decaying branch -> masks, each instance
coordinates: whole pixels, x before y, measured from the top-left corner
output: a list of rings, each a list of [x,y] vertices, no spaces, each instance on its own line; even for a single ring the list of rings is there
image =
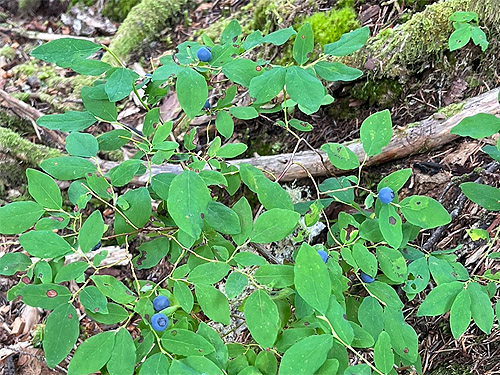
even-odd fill
[[[450,130],[464,118],[480,113],[488,113],[496,115],[500,113],[500,107],[498,100],[499,88],[464,101],[460,112],[444,120],[442,113],[434,115],[418,123],[409,124],[404,130],[396,130],[392,140],[388,146],[384,148],[382,153],[367,160],[367,166],[379,164],[406,157],[413,154],[423,153],[442,146],[458,138],[457,135],[450,134]],[[306,151],[293,154],[289,153],[273,156],[265,156],[246,159],[232,160],[230,164],[237,165],[243,163],[248,163],[267,171],[276,176],[280,175],[293,156],[293,162],[282,177],[280,181],[290,181],[307,177],[306,168],[312,176],[323,176],[329,173],[338,175],[347,172],[336,169],[327,163],[329,169],[327,171],[321,161],[320,155],[327,161],[327,155],[322,151]],[[165,173],[179,173],[183,170],[179,165],[167,164],[165,165],[152,167],[152,174]],[[358,156],[361,162],[365,156],[360,140],[344,144]],[[101,168],[107,171],[118,164],[114,162],[103,162]],[[144,175],[137,178],[134,182],[143,185],[148,179],[148,175]]]

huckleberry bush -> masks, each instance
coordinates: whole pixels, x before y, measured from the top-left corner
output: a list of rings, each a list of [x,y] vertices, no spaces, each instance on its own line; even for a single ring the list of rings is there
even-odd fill
[[[359,132],[366,155],[362,161],[346,146],[330,142],[321,147],[335,168],[353,172],[350,176],[328,178],[316,187],[316,200],[295,204],[279,183],[281,178],[248,164],[233,165],[229,160],[246,152],[246,144],[226,142],[234,133],[234,119],[247,120],[275,112],[277,126],[303,143],[300,133],[310,131],[314,126],[293,116],[299,111],[309,115],[333,101],[322,81],[350,81],[362,76],[362,72],[331,60],[362,48],[370,35],[367,27],[343,35],[339,41],[326,45],[315,61],[308,60],[315,47],[311,25],[279,30],[264,37],[258,30],[243,38],[238,22],[231,20],[217,44],[205,35],[202,44],[189,41],[179,45],[175,54],[161,57],[161,66],[143,78],[120,63],[117,68],[90,57],[105,47],[85,40],[59,39],[33,49],[32,56],[82,74],[98,76],[93,86],[81,89],[84,110],[40,117],[38,125],[67,133],[66,148],[68,155],[43,161],[39,170],[27,169],[28,191],[33,200],[14,202],[0,208],[0,233],[18,236],[22,251],[5,254],[0,260],[1,275],[18,275],[19,283],[7,292],[9,301],[22,296],[23,303],[50,311],[44,325],[43,348],[48,366],[55,367],[71,355],[67,374],[88,374],[98,371],[111,374],[231,374],[330,374],[395,374],[400,366],[421,374],[417,335],[402,315],[403,304],[435,285],[418,309],[418,316],[442,315],[451,310],[452,332],[457,339],[466,330],[472,317],[479,328],[489,334],[493,323],[492,286],[480,284],[481,276],[470,276],[450,249],[427,252],[412,243],[421,231],[450,223],[451,217],[438,201],[425,196],[409,196],[400,201],[398,193],[411,176],[411,169],[400,170],[382,178],[375,192],[361,186],[360,173],[366,159],[380,153],[394,135],[388,109],[365,118]],[[293,233],[296,246],[291,263],[274,264],[249,249],[282,240]],[[109,254],[104,248],[91,260],[89,252],[102,243],[116,243],[126,249],[129,279],[120,280],[104,271],[118,262],[103,262]],[[141,133],[118,121],[117,103],[134,94],[147,111]],[[252,60],[250,51],[269,44],[279,46],[292,40],[294,63],[282,67],[264,59]],[[118,149],[126,144],[135,148],[135,155],[104,174],[99,165],[98,152]],[[161,120],[158,104],[174,86],[183,113],[177,122]],[[238,309],[251,336],[244,342],[227,342],[228,334],[237,328],[232,319]],[[138,279],[136,270],[154,270],[163,259],[167,274],[156,282]],[[322,244],[309,244],[309,229],[321,221],[327,228],[327,241]],[[210,115],[208,127],[199,131],[205,144],[194,144],[199,129],[188,124],[200,115]],[[167,162],[178,165],[180,173],[151,174],[153,167]],[[326,207],[340,204],[350,207],[352,213],[342,212],[333,220],[325,215]],[[94,124],[111,124],[115,129],[95,136],[84,131]],[[90,333],[78,323],[84,315],[101,327]],[[248,106],[233,105],[237,92],[249,94]],[[173,136],[173,130],[184,125],[186,131],[181,145]],[[55,180],[72,181],[63,196]],[[65,265],[65,256],[76,253],[82,259]],[[103,209],[114,211],[112,222],[103,220]],[[130,183],[137,176],[143,176],[144,188]]]

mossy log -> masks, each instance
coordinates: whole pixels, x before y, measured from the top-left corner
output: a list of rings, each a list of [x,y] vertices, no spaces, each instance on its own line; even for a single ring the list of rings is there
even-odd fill
[[[438,57],[448,49],[448,39],[453,31],[452,23],[448,19],[455,11],[476,11],[479,15],[480,24],[485,26],[491,31],[493,35],[497,35],[498,21],[498,0],[445,0],[427,6],[425,10],[412,16],[408,21],[391,29],[386,29],[369,39],[366,45],[356,53],[338,60],[350,66],[367,71],[379,78],[386,77],[404,79]],[[497,43],[497,37],[490,38],[490,42]]]
[[[500,89],[494,89],[484,94],[468,99],[459,105],[453,104],[454,112],[445,112],[441,111],[421,122],[409,124],[405,129],[396,131],[389,145],[383,149],[382,153],[368,159],[365,165],[369,166],[383,163],[438,148],[458,138],[458,136],[450,133],[450,130],[466,117],[472,116],[478,113],[488,113],[496,115],[500,114],[500,108],[498,104],[498,94]],[[309,173],[313,176],[338,175],[348,172],[334,168],[328,161],[327,155],[322,151],[316,150],[270,156],[265,156],[247,159],[233,160],[230,164],[237,165],[243,163],[249,163],[276,176],[282,175],[281,181],[291,181],[296,179],[307,178]],[[167,164],[160,166],[153,166],[151,173],[155,175],[161,173],[182,173],[182,168],[178,165]],[[364,160],[365,154],[361,142],[358,140],[344,144],[357,155],[360,161]],[[111,162],[103,162],[100,167],[106,172],[118,164]],[[143,184],[150,179],[147,174],[133,180],[138,184]]]
[[[137,52],[140,46],[144,43],[155,39],[165,27],[169,26],[177,15],[190,3],[186,0],[143,0],[134,7],[133,7],[124,21],[119,28],[109,47],[122,61],[126,61],[132,52]],[[111,55],[108,53],[103,56],[103,61],[110,63],[116,63]]]

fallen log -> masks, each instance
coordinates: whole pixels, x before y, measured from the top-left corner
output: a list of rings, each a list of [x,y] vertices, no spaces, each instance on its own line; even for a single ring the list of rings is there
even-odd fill
[[[450,133],[451,129],[463,119],[478,113],[500,114],[500,106],[498,102],[498,96],[500,89],[497,88],[475,97],[469,99],[453,106],[458,112],[446,118],[446,107],[441,111],[420,122],[407,125],[405,129],[395,129],[395,133],[389,145],[383,149],[382,153],[368,159],[365,165],[370,166],[406,157],[414,154],[423,153],[447,144],[460,137]],[[320,158],[327,161],[329,157],[322,151],[316,150],[270,156],[265,156],[229,161],[233,165],[238,165],[242,163],[248,163],[267,171],[276,176],[280,175],[292,159],[295,164],[291,164],[279,181],[289,181],[308,177],[306,170],[313,176],[323,176],[329,174],[339,175],[347,172],[335,168],[328,162],[324,164],[328,167],[327,171]],[[166,173],[182,173],[182,168],[178,165],[166,164],[159,166],[152,166],[151,174]],[[345,144],[357,155],[360,161],[364,160],[365,154],[360,141],[356,140]],[[133,182],[143,185],[148,179],[150,175],[146,174],[136,178]],[[118,164],[114,162],[103,162],[101,167],[106,172]]]

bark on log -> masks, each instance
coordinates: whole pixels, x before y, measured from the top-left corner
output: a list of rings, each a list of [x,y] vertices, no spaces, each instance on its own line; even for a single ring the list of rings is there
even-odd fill
[[[450,130],[464,118],[480,113],[500,114],[500,106],[498,102],[498,94],[500,90],[498,88],[462,102],[463,106],[460,112],[446,119],[442,113],[438,113],[418,123],[410,124],[404,130],[395,129],[395,133],[389,145],[383,149],[382,153],[367,160],[366,166],[379,164],[438,148],[460,137],[450,133]],[[297,164],[292,164],[283,176],[280,181],[290,181],[307,177],[307,173],[299,164],[303,166],[314,176],[323,176],[329,174],[339,175],[348,172],[335,169],[328,161],[327,155],[322,151],[299,152],[294,155],[290,153],[273,156],[265,156],[254,158],[234,160],[229,163],[236,165],[243,163],[248,163],[270,172],[276,176],[280,175],[292,157]],[[168,165],[152,166],[152,174],[165,173],[182,173],[182,168],[178,165],[166,164]],[[365,156],[360,140],[344,144],[358,156],[361,162]],[[114,162],[103,162],[101,168],[106,172],[118,164]],[[134,182],[138,184],[143,184],[149,179],[147,174],[136,178]],[[322,164],[319,154],[321,154],[326,163],[328,170]]]

